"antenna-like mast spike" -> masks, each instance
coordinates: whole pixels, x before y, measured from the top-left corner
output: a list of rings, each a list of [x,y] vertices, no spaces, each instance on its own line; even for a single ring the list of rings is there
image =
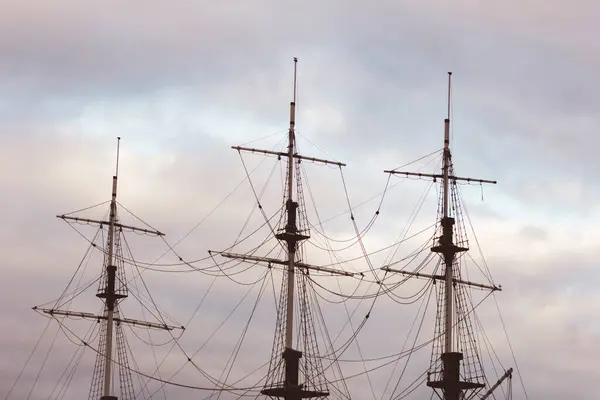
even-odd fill
[[[297,93],[297,66],[298,58],[296,57],[293,58],[294,62],[294,66],[293,83],[293,102],[296,103]]]
[[[119,159],[120,147],[120,143],[121,137],[117,137],[117,143],[116,162],[116,167],[115,176],[118,177],[119,165]]]
[[[290,143],[289,141],[290,151],[289,153],[290,159],[293,155],[293,150],[295,145],[294,141],[295,137],[294,127],[295,129],[295,110],[296,104],[297,82],[297,64],[298,58],[294,57],[293,82],[293,99],[290,105],[290,120],[289,137]]]
[[[452,72],[448,72],[448,99],[447,104],[448,110],[447,115],[447,119],[450,120],[451,110],[451,82]]]

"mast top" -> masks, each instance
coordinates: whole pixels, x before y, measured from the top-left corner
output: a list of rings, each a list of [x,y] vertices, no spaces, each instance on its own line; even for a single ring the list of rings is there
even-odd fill
[[[451,103],[451,80],[452,72],[448,72],[448,78],[447,101],[447,117],[444,122],[444,153],[445,151],[444,160],[444,164],[443,169],[446,169],[449,162],[450,134],[450,125]]]
[[[448,107],[447,114],[447,119],[450,120],[451,106],[451,80],[452,72],[448,72],[448,94],[447,109]]]
[[[117,137],[117,143],[116,160],[116,166],[115,177],[119,176],[118,175],[119,163],[119,157],[120,143],[121,137]]]
[[[293,82],[293,101],[294,105],[296,103],[297,85],[297,66],[298,58],[296,57],[293,58],[294,63]]]

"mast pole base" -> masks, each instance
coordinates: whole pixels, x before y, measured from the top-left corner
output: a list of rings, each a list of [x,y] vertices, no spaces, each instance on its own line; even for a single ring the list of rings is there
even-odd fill
[[[283,357],[285,362],[285,382],[281,385],[265,388],[261,390],[261,394],[274,398],[278,398],[286,400],[298,400],[319,398],[323,398],[329,396],[329,392],[306,389],[304,384],[299,384],[299,361],[302,356],[302,352],[291,348],[286,348],[283,353]]]

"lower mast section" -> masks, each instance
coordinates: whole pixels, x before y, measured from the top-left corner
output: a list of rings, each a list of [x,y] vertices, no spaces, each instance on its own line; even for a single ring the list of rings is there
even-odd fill
[[[431,251],[440,254],[444,260],[445,268],[444,278],[445,288],[445,341],[444,351],[441,355],[442,367],[442,379],[435,381],[428,381],[427,386],[442,390],[444,394],[444,400],[458,400],[464,398],[462,395],[463,391],[483,388],[486,385],[476,382],[470,382],[461,380],[460,365],[463,358],[463,352],[452,351],[452,334],[453,326],[452,321],[453,307],[452,307],[454,279],[453,274],[454,262],[457,254],[469,250],[466,248],[455,245],[453,241],[453,231],[455,222],[454,218],[445,216],[441,220],[442,234],[439,240],[439,245],[433,247]]]
[[[286,327],[285,348],[282,355],[285,365],[284,381],[282,386],[266,388],[261,391],[261,393],[270,397],[283,398],[286,400],[297,400],[311,398],[326,397],[330,393],[323,391],[307,390],[299,383],[300,361],[303,352],[294,349],[292,340],[294,287],[295,271],[295,256],[297,248],[299,242],[306,240],[310,237],[299,232],[296,221],[297,215],[298,203],[289,198],[286,203],[287,215],[287,223],[284,231],[276,235],[277,239],[286,242],[288,247],[287,295],[286,314]]]

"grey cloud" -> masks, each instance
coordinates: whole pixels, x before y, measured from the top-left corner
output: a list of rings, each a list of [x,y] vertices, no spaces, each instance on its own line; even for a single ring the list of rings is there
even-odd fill
[[[434,15],[435,24],[419,24],[431,15],[430,3],[418,9],[387,2],[382,9],[324,6],[318,10],[306,4],[294,13],[281,4],[265,14],[261,9],[177,9],[178,3],[166,10],[147,2],[145,6],[69,5],[70,13],[23,3],[3,14],[3,71],[8,80],[2,105],[3,136],[11,139],[2,151],[2,182],[8,194],[2,198],[7,221],[2,231],[13,268],[8,270],[2,304],[16,304],[13,314],[2,310],[16,326],[40,327],[34,315],[17,313],[60,292],[62,277],[67,277],[86,244],[52,216],[108,198],[114,162],[114,142],[105,136],[125,136],[120,192],[124,203],[151,224],[168,233],[169,242],[178,239],[244,176],[236,154],[227,148],[234,140],[228,126],[215,126],[201,109],[221,110],[219,116],[243,115],[250,139],[264,135],[256,125],[285,127],[290,96],[291,55],[301,57],[298,129],[349,166],[345,171],[353,204],[384,188],[386,177],[380,169],[391,168],[441,147],[442,121],[445,115],[445,70],[455,70],[454,142],[457,171],[502,181],[499,189],[486,189],[486,198],[507,197],[519,203],[520,212],[547,216],[540,228],[552,233],[564,229],[575,234],[578,228],[554,226],[553,200],[581,214],[589,195],[560,198],[564,175],[556,174],[554,183],[554,200],[539,195],[527,180],[573,162],[577,171],[590,171],[596,165],[588,135],[595,116],[573,128],[574,117],[594,106],[594,79],[585,67],[568,65],[584,58],[592,65],[598,61],[577,49],[572,62],[547,63],[565,53],[555,29],[527,30],[527,41],[518,36],[538,10],[518,8],[527,16],[511,26],[511,14],[492,19],[490,11],[465,5]],[[483,227],[484,248],[504,243],[514,251],[510,258],[489,262],[504,288],[505,315],[530,394],[550,399],[559,392],[558,378],[567,375],[552,362],[539,362],[550,348],[567,358],[575,336],[586,340],[569,358],[569,370],[579,379],[576,363],[586,367],[595,338],[593,333],[573,336],[564,316],[542,322],[529,316],[543,313],[547,304],[567,308],[573,299],[565,295],[553,275],[566,276],[571,264],[594,261],[564,258],[555,267],[545,258],[527,266],[530,275],[510,275],[533,240],[509,235],[488,239],[493,227]],[[179,250],[186,259],[229,245],[255,199],[247,188],[183,242]],[[388,302],[378,305],[360,338],[365,354],[386,354],[392,346],[397,352],[415,310]],[[149,282],[163,308],[185,321],[207,284],[203,277],[150,275]],[[370,251],[393,240],[423,184],[410,182],[390,193],[375,227],[365,239]],[[275,317],[265,309],[254,332],[261,346],[269,347]],[[471,211],[477,215],[495,213],[497,225],[511,217],[495,199]],[[232,305],[214,300],[199,319],[216,326],[221,312]],[[156,99],[172,90],[185,99],[167,116],[167,101],[147,99],[148,92]],[[332,227],[335,237],[353,233],[347,215]],[[329,194],[330,181],[317,177],[309,179],[315,193]],[[205,332],[198,321],[185,338],[187,350],[198,346],[194,332]],[[376,201],[356,211],[360,226],[372,216]],[[136,248],[150,261],[160,249],[135,241]],[[587,375],[572,398],[590,398]],[[196,122],[181,117],[197,113],[212,130],[211,135]],[[203,362],[223,364],[218,345]],[[590,83],[574,101],[569,92],[588,79]],[[199,376],[188,369],[180,382],[196,382]],[[502,339],[501,326],[491,325],[494,338]],[[102,126],[92,139],[85,133],[102,122]],[[372,379],[385,383],[389,369]],[[15,359],[29,351],[15,345]],[[82,394],[87,390],[88,375],[82,374]],[[344,211],[324,202],[332,215]],[[135,104],[120,113],[113,111],[128,102]],[[328,261],[311,252],[310,261]],[[232,343],[236,339],[223,336],[219,343]],[[434,201],[426,207],[434,220]],[[547,90],[549,80],[557,76],[554,88]],[[566,75],[574,67],[579,68],[576,77]],[[535,41],[549,41],[541,51]],[[511,359],[505,345],[500,354]],[[382,339],[381,325],[389,331]],[[549,259],[558,249],[548,249]]]
[[[548,233],[544,230],[538,227],[532,226],[526,226],[521,230],[520,235],[522,235],[525,240],[529,239],[532,240],[543,240],[547,238],[548,237]]]
[[[20,47],[19,53],[7,58],[25,66],[40,68],[50,82],[53,74],[64,73],[56,88],[63,88],[79,76],[78,89],[87,94],[82,98],[52,90],[52,96],[67,98],[58,103],[38,100],[45,84],[19,84],[19,72],[11,73],[7,92],[17,94],[16,101],[7,102],[5,115],[14,118],[24,112],[55,116],[57,112],[79,115],[85,104],[110,93],[102,90],[90,98],[85,96],[96,91],[88,85],[129,87],[137,79],[160,96],[160,88],[179,87],[184,91],[199,93],[189,99],[200,110],[216,102],[236,113],[242,113],[252,105],[252,113],[264,120],[284,126],[290,94],[290,64],[286,52],[298,42],[308,56],[301,66],[299,127],[319,136],[328,148],[344,143],[345,148],[364,149],[366,145],[374,155],[391,146],[403,147],[410,154],[422,154],[439,147],[445,106],[445,69],[456,71],[455,104],[456,144],[465,148],[460,162],[481,164],[480,159],[500,167],[509,155],[519,151],[525,159],[534,147],[538,150],[533,158],[540,161],[531,172],[542,175],[543,164],[567,157],[581,166],[573,169],[581,175],[596,165],[591,152],[582,159],[580,150],[585,147],[594,122],[573,124],[574,118],[596,102],[593,73],[575,57],[563,57],[556,31],[546,26],[532,38],[522,41],[518,35],[503,35],[498,21],[517,20],[516,31],[535,15],[532,10],[526,10],[524,19],[503,9],[498,15],[484,7],[475,7],[478,19],[468,21],[435,15],[436,29],[416,23],[426,18],[422,8],[383,3],[378,7],[336,9],[336,5],[321,8],[317,16],[310,7],[298,10],[296,19],[311,18],[311,30],[299,22],[276,36],[256,27],[272,22],[276,31],[284,7],[272,7],[270,13],[259,17],[246,9],[201,7],[195,17],[193,9],[175,7],[165,10],[154,4],[146,5],[138,20],[149,22],[129,24],[134,8],[121,9],[121,13],[99,18],[104,13],[93,6],[81,6],[65,16],[61,27],[50,18],[36,26],[48,35],[31,35]],[[80,59],[90,64],[51,67],[43,58],[35,62],[27,57],[42,57],[35,40],[49,40],[48,47],[62,49],[66,55],[59,60]],[[315,116],[303,115],[304,107],[324,108],[333,103],[330,114],[339,114],[344,120],[343,126],[334,126],[324,118],[321,126],[309,123]],[[6,26],[21,33],[31,25],[30,16],[19,7]],[[470,10],[467,6],[448,11],[455,16]],[[80,51],[93,51],[96,58],[77,57]],[[119,32],[127,32],[127,40],[111,40]],[[90,26],[77,34],[69,32],[84,23]],[[541,46],[536,41],[543,37],[555,41]],[[102,62],[114,63],[111,68],[94,65]],[[567,92],[579,93],[576,99],[565,96]],[[98,27],[103,18],[114,23]],[[161,24],[149,24],[162,15]],[[242,46],[248,40],[258,47]],[[105,44],[91,50],[97,41]],[[141,69],[127,58],[144,65]],[[67,40],[52,35],[69,35]],[[546,18],[558,18],[552,12]]]
[[[504,69],[502,62],[495,66],[493,62],[517,51],[526,51],[528,43],[516,48],[502,42],[520,40],[500,33],[492,15],[481,13],[477,22],[453,19],[429,13],[429,5],[417,6],[392,4],[388,2],[368,6],[342,7],[340,2],[329,3],[316,9],[309,6],[291,9],[283,4],[266,1],[251,8],[226,4],[196,5],[176,3],[166,8],[150,1],[139,7],[134,3],[118,7],[119,12],[109,13],[105,7],[98,5],[69,5],[70,13],[64,13],[56,5],[43,7],[34,14],[26,4],[14,5],[5,16],[5,29],[9,31],[3,46],[7,51],[7,72],[27,74],[34,67],[36,72],[30,74],[60,91],[78,76],[82,90],[89,92],[89,85],[101,90],[102,85],[126,87],[145,86],[149,88],[184,85],[199,79],[206,87],[217,76],[241,81],[249,75],[272,76],[282,70],[280,63],[275,70],[273,62],[294,48],[321,59],[331,68],[344,69],[344,57],[336,59],[339,54],[352,58],[380,80],[398,85],[399,77],[411,71],[411,79],[401,83],[401,87],[417,89],[439,73],[437,65],[455,64],[473,79],[478,76],[487,79]],[[322,50],[333,50],[333,56],[321,56]],[[436,29],[421,23],[429,19]],[[459,7],[453,14],[471,10]],[[547,29],[538,32],[536,37],[543,37]],[[464,45],[463,40],[469,36],[470,46]],[[402,54],[402,63],[398,62],[395,54]],[[267,7],[269,12],[259,12],[260,7]],[[518,71],[520,56],[513,67]],[[520,76],[511,76],[507,81],[512,82]],[[473,39],[473,31],[481,33]],[[521,68],[529,68],[524,60]]]

